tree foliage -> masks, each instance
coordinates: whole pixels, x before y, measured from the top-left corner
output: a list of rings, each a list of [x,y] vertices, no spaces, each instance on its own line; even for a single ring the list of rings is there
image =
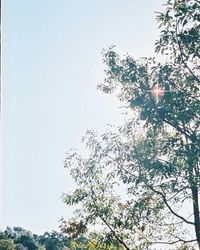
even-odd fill
[[[46,250],[59,250],[63,249],[68,246],[70,245],[69,242],[68,238],[64,237],[63,234],[59,233],[55,231],[50,232],[52,233],[46,232],[41,236],[39,238],[39,243],[44,246]]]
[[[3,250],[15,250],[15,246],[13,241],[10,239],[1,239],[0,242],[0,249]]]
[[[106,66],[106,80],[97,87],[105,93],[116,93],[119,99],[126,107],[128,117],[123,126],[110,129],[112,130],[98,137],[93,131],[87,131],[83,141],[90,152],[88,157],[84,157],[73,151],[67,155],[65,167],[70,168],[71,175],[77,184],[77,189],[63,196],[63,200],[67,205],[81,204],[81,208],[76,210],[76,219],[73,227],[71,221],[63,227],[64,232],[76,238],[80,234],[92,239],[97,249],[108,249],[112,247],[127,249],[146,249],[155,244],[174,244],[179,249],[200,249],[199,185],[200,181],[199,165],[200,145],[200,137],[199,133],[200,113],[199,89],[200,79],[200,1],[186,0],[167,0],[165,11],[157,15],[160,31],[160,36],[155,45],[155,52],[162,54],[162,61],[157,62],[155,58],[143,58],[137,61],[129,55],[121,57],[116,52],[114,47],[105,50],[103,60]],[[91,229],[97,226],[100,228],[98,234],[93,233]]]
[[[13,229],[9,227],[7,227],[4,231],[0,231],[0,250],[29,250],[33,249],[44,250],[67,250],[71,243],[71,240],[67,237],[62,234],[62,233],[54,231],[50,232],[46,232],[42,235],[33,234],[32,232],[24,229],[20,227],[14,227]]]

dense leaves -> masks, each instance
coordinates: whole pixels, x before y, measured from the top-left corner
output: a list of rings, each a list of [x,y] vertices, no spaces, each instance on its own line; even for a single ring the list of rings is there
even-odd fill
[[[10,239],[1,239],[0,242],[0,249],[3,250],[15,250],[15,246],[13,241]]]
[[[26,230],[20,227],[15,227],[12,229],[8,226],[4,231],[0,231],[0,249],[3,250],[29,250],[33,249],[44,250],[67,250],[70,245],[70,239],[66,237],[61,233],[59,233],[55,231],[50,232],[46,232],[42,235],[40,235],[32,234],[31,231]]]

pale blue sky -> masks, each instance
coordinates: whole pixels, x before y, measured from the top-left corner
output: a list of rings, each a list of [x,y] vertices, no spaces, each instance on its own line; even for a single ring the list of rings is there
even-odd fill
[[[1,226],[21,226],[38,233],[58,228],[58,221],[62,216],[67,217],[72,216],[72,209],[65,206],[60,199],[62,193],[69,190],[72,186],[72,181],[63,166],[63,161],[67,150],[73,147],[80,147],[80,139],[87,128],[99,131],[106,128],[107,124],[118,124],[122,118],[115,98],[110,95],[106,96],[96,90],[96,85],[104,79],[104,67],[102,63],[102,49],[116,43],[118,52],[122,54],[129,53],[137,58],[143,56],[152,56],[154,42],[158,34],[154,11],[160,11],[163,0],[61,0],[57,1],[49,0],[17,0],[5,0],[3,4],[3,71],[2,80],[3,84],[2,125],[3,129],[2,152],[2,174],[3,182],[2,189]]]

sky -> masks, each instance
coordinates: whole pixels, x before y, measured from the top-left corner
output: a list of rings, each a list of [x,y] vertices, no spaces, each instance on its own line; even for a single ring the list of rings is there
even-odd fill
[[[119,105],[115,96],[103,94],[95,88],[105,77],[104,66],[102,62],[102,50],[113,44],[117,45],[116,50],[122,55],[128,53],[135,58],[154,55],[154,43],[159,34],[155,17],[155,11],[160,11],[164,0],[61,0],[57,1],[49,0],[16,0],[5,0],[2,7],[2,34],[3,38],[2,47],[3,52],[2,57],[3,64],[2,71],[2,110],[1,201],[0,226],[20,226],[39,234],[47,231],[58,230],[59,221],[61,217],[70,218],[74,209],[62,203],[61,197],[62,193],[67,192],[73,188],[73,182],[68,172],[63,166],[66,152],[71,148],[77,148],[82,150],[81,139],[87,129],[91,129],[101,132],[107,128],[107,124],[119,124],[123,119]]]

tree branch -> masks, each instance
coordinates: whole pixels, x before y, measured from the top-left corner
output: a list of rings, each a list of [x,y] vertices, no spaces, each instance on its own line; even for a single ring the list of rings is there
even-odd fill
[[[103,221],[113,234],[115,237],[119,242],[120,243],[128,250],[130,250],[130,248],[124,243],[125,242],[121,240],[112,228],[103,217],[99,215],[99,218]]]
[[[123,245],[125,248],[125,249],[130,250],[130,248],[125,244],[123,240],[121,240],[119,236],[118,236],[114,230],[105,219],[101,216],[94,200],[93,194],[94,196],[95,194],[95,193],[91,188],[92,192],[92,197],[91,197],[94,204],[96,208],[96,210],[98,214],[98,216],[104,223],[109,229],[113,234],[119,243]]]
[[[200,83],[200,80],[194,73],[188,65],[186,61],[187,60],[183,58],[185,57],[186,59],[187,57],[184,53],[181,47],[180,40],[179,42],[178,35],[178,23],[176,20],[176,26],[175,31],[176,39],[178,47],[180,54],[181,57],[184,65],[195,79],[196,79],[197,82]]]
[[[143,180],[146,186],[156,193],[157,194],[161,196],[165,204],[173,215],[174,215],[186,223],[192,225],[194,225],[194,223],[190,221],[189,221],[175,212],[168,203],[165,195],[161,192],[153,188],[153,187]]]
[[[184,240],[179,238],[178,240],[171,242],[160,241],[150,242],[153,244],[161,244],[172,245],[180,242],[187,243],[196,242],[197,240],[196,239],[188,240]],[[177,236],[176,238],[178,238]]]

